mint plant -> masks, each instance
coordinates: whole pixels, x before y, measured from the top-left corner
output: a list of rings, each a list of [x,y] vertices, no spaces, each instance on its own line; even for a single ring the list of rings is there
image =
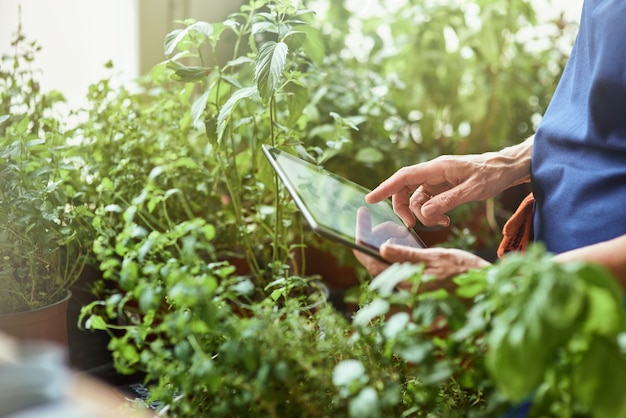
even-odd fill
[[[288,1],[255,1],[228,17],[224,22],[213,24],[189,20],[184,22],[184,28],[173,31],[165,38],[165,53],[172,56],[163,64],[172,72],[173,77],[183,82],[195,84],[200,93],[192,107],[192,123],[203,125],[225,187],[229,206],[232,210],[236,236],[254,275],[259,277],[265,269],[272,269],[290,261],[292,254],[291,243],[297,245],[299,233],[292,216],[285,216],[286,202],[286,198],[275,177],[264,160],[259,146],[264,142],[294,150],[299,143],[302,132],[297,123],[308,100],[308,91],[304,81],[313,70],[306,54],[319,55],[319,46],[308,37],[313,31],[306,23],[311,12]],[[220,66],[217,54],[225,33],[230,33],[234,38],[231,60]],[[209,67],[202,51],[205,44],[209,47],[215,65]],[[189,59],[195,60],[194,65],[187,63]]]

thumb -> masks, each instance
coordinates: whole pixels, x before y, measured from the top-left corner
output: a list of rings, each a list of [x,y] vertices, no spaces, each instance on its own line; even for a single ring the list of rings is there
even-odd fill
[[[382,257],[390,263],[400,263],[404,262],[417,263],[424,261],[424,257],[423,250],[412,247],[390,243],[391,242],[387,242],[382,244],[379,250]]]

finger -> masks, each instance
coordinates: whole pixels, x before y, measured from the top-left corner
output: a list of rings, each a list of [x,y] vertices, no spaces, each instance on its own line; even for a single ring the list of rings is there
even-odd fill
[[[430,211],[442,213],[443,212],[448,212],[453,209],[462,204],[478,200],[481,200],[480,195],[481,183],[475,180],[461,182],[455,186],[436,195],[424,207],[425,214],[429,215]],[[433,208],[429,206],[433,204]]]
[[[402,193],[396,194],[392,196],[392,204],[394,211],[402,220],[406,227],[410,228],[415,225],[415,213],[411,210],[409,198],[408,193]]]
[[[430,193],[426,192],[423,185],[420,185],[411,196],[409,200],[409,210],[419,219],[421,223],[427,226],[441,225],[446,222],[448,216],[437,214],[431,217],[424,216],[422,209],[425,204],[430,201],[434,196]]]
[[[410,262],[416,264],[428,261],[428,254],[426,249],[418,249],[414,247],[410,247],[387,242],[380,246],[380,253],[382,257],[390,263]]]
[[[383,262],[377,259],[357,250],[353,250],[353,253],[358,261],[361,263],[372,276],[376,276],[383,272],[387,268],[389,267],[389,264]]]
[[[400,169],[384,181],[366,196],[366,202],[371,203],[376,203],[382,201],[391,196],[402,193],[406,195],[414,190],[421,182],[422,174],[418,164],[417,166],[404,167]]]
[[[415,204],[411,200],[410,207],[420,221],[427,226],[448,226],[450,223],[450,218],[445,214],[460,205],[470,200],[463,197],[468,193],[463,193],[463,188],[457,186],[453,188],[434,195],[431,198],[420,204],[425,199],[418,195],[415,199]]]

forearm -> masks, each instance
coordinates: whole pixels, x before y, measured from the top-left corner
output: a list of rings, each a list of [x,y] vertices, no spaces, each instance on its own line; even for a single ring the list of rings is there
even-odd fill
[[[609,270],[615,277],[619,285],[626,291],[626,234],[613,239],[573,250],[554,256],[557,260],[565,262],[578,261],[589,261],[603,266]]]
[[[486,153],[487,161],[492,165],[498,165],[504,167],[502,174],[503,184],[508,188],[520,184],[530,182],[530,170],[534,138],[534,134],[521,143],[516,145],[505,148],[498,152]]]

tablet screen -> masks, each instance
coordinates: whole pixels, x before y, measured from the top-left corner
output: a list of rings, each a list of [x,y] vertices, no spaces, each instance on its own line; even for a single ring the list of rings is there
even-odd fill
[[[379,246],[386,241],[424,249],[424,244],[414,231],[407,228],[395,213],[389,201],[385,201],[374,204],[365,203],[365,195],[370,191],[364,187],[283,151],[264,144],[263,150],[298,207],[313,230],[322,235],[350,246],[380,259],[378,251]]]

